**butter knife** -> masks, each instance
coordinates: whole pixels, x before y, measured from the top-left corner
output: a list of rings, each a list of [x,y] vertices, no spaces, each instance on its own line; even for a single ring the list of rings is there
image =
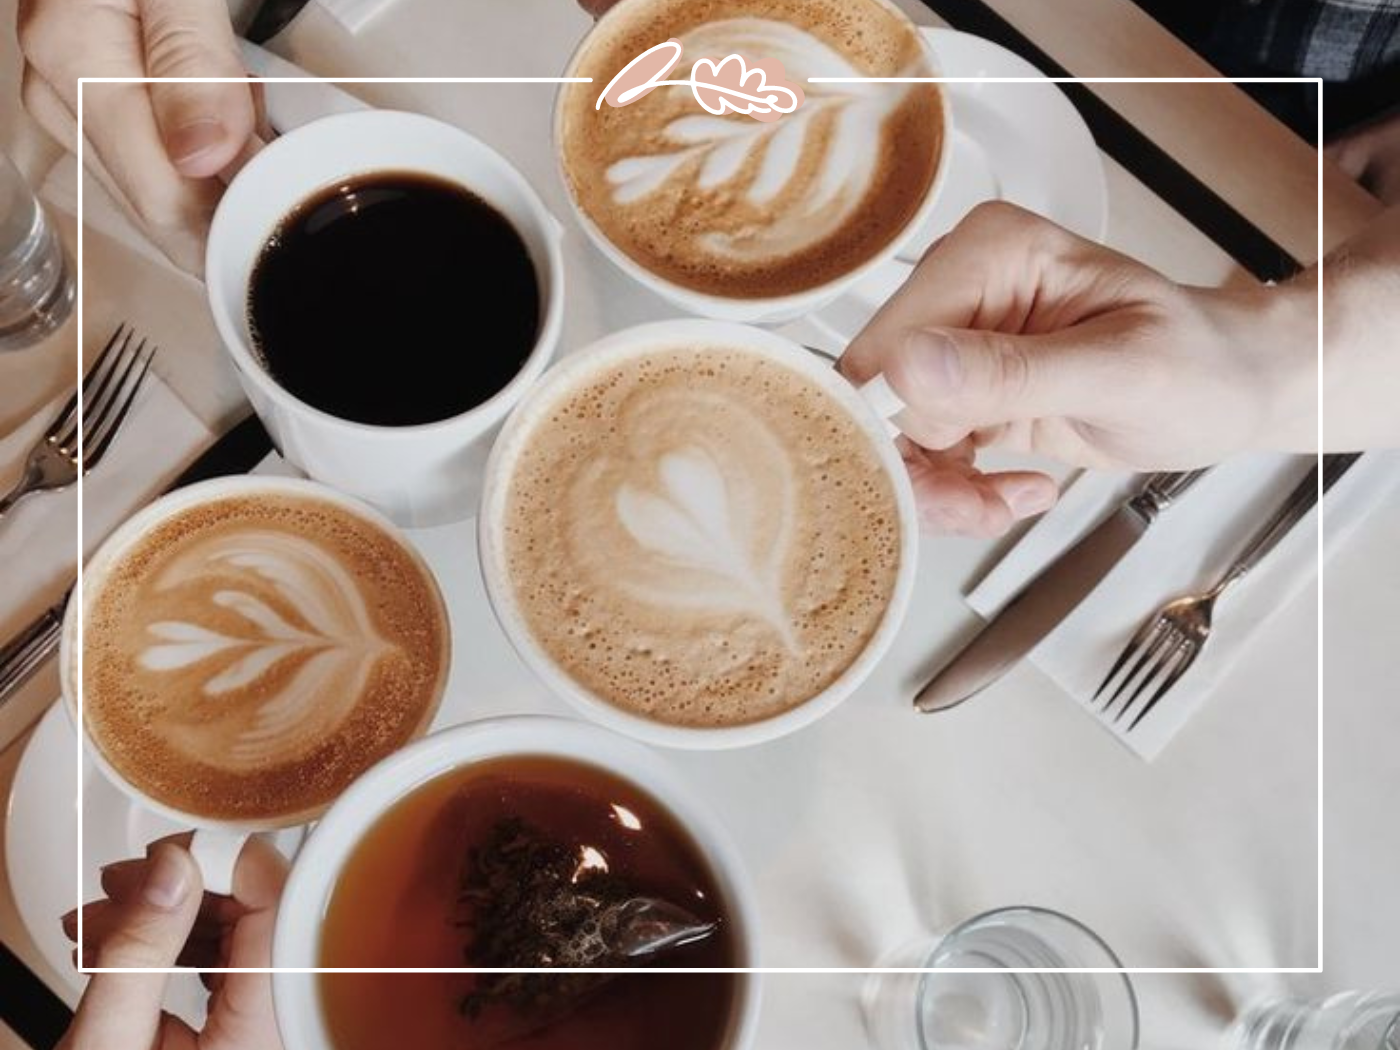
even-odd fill
[[[1032,649],[1081,603],[1152,525],[1159,515],[1206,473],[1206,469],[1180,473],[1165,472],[1149,475],[1138,491],[1027,584],[956,655],[925,684],[915,697],[914,705],[921,712],[939,712],[963,702],[997,680]]]
[[[35,674],[57,647],[67,595],[30,623],[16,636],[0,647],[0,706]]]

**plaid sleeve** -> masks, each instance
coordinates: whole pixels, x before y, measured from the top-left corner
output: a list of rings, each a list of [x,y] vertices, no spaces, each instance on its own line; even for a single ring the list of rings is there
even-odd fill
[[[1250,55],[1250,64],[1271,74],[1317,77],[1334,82],[1347,82],[1368,77],[1400,61],[1400,0],[1232,0],[1223,5],[1215,26],[1212,49]]]

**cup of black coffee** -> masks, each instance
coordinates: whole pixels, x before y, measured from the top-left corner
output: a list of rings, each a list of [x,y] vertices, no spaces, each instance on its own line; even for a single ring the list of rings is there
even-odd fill
[[[501,421],[553,354],[561,320],[563,275],[559,226],[525,179],[491,148],[451,125],[415,114],[380,110],[337,115],[311,123],[276,140],[254,158],[231,183],[212,222],[206,261],[207,288],[214,319],[247,395],[285,457],[314,478],[365,499],[401,524],[428,526],[475,513],[484,461]]]

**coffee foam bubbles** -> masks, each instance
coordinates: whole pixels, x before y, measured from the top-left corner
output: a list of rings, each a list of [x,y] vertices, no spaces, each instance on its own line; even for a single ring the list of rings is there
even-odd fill
[[[806,78],[930,75],[914,30],[876,0],[844,4],[766,2],[673,3],[661,2],[624,4],[596,29],[575,72],[594,77],[595,83],[567,88],[561,128],[565,169],[579,204],[611,241],[656,275],[702,291],[741,298],[785,294],[824,283],[862,263],[886,245],[911,219],[933,180],[941,147],[942,115],[935,85],[806,83]],[[663,87],[622,109],[593,109],[596,88],[644,48],[670,36],[681,40],[685,57],[667,79],[685,79],[697,58],[738,54],[779,60],[807,95],[802,107],[770,124],[739,115],[713,116],[703,111],[685,88]]]
[[[636,714],[679,725],[733,726],[766,718],[810,699],[831,684],[859,655],[882,620],[898,572],[900,531],[894,492],[868,436],[830,394],[794,371],[751,352],[720,347],[657,351],[601,370],[540,410],[520,443],[507,495],[503,555],[517,604],[533,637],[560,668],[594,694]]]
[[[268,819],[305,812],[328,802],[362,770],[410,738],[435,707],[446,663],[446,625],[435,589],[413,558],[371,523],[322,500],[263,494],[216,501],[176,514],[137,543],[102,580],[87,607],[84,640],[84,716],[94,740],[119,772],[144,792],[174,808],[220,819]]]

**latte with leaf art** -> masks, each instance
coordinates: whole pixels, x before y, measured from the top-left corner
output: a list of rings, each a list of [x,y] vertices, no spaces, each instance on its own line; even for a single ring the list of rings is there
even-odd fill
[[[84,721],[101,752],[120,774],[150,797],[181,811],[218,819],[281,823],[311,814],[334,799],[358,774],[424,729],[437,706],[446,672],[449,641],[441,597],[421,561],[379,525],[337,504],[297,494],[270,491],[200,502],[160,522],[103,574],[84,606]]]
[[[502,553],[516,604],[534,640],[557,666],[591,694],[632,714],[674,725],[701,727],[739,726],[773,717],[823,692],[858,658],[881,625],[899,574],[902,533],[896,494],[869,435],[836,398],[810,378],[763,354],[719,345],[646,350],[601,368],[530,409],[530,424],[511,440],[512,470],[505,500]]]
[[[594,82],[568,85],[560,95],[558,133],[565,177],[580,208],[607,240],[651,273],[685,288],[730,298],[767,298],[801,292],[839,278],[879,253],[907,228],[931,189],[942,155],[943,111],[938,85],[899,83],[809,83],[808,77],[925,77],[933,75],[916,29],[885,0],[622,0],[588,36],[570,72]],[[689,79],[698,64],[732,55],[776,61],[806,97],[797,110],[763,122],[733,111],[719,116],[698,104],[696,95],[682,87],[659,87],[621,108],[596,104],[599,90],[635,57],[668,38],[680,43],[683,55],[667,82]]]

